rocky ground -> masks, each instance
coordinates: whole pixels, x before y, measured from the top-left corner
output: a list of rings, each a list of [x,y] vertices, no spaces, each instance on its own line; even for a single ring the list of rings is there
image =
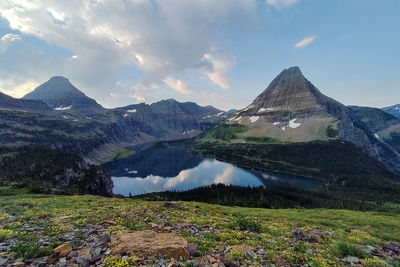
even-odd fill
[[[139,200],[106,198],[90,196],[65,196],[31,195],[18,191],[0,188],[0,266],[396,266],[400,266],[400,215],[395,213],[361,212],[338,210],[308,210],[300,209],[280,210],[250,209],[184,202],[147,202]]]

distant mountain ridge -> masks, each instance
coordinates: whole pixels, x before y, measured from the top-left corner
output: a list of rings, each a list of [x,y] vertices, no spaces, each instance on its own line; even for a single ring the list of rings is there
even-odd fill
[[[382,108],[382,110],[400,119],[400,104],[396,104],[398,105],[389,106],[389,107]]]
[[[58,76],[52,78],[29,93],[22,99],[14,99],[4,94],[0,94],[0,122],[3,126],[3,132],[0,128],[0,146],[20,143],[25,144],[38,144],[57,148],[80,155],[90,162],[99,163],[109,160],[129,146],[152,142],[192,138],[227,117],[231,113],[226,113],[211,106],[202,107],[192,102],[181,103],[173,99],[164,100],[151,104],[142,103],[111,109],[104,108],[70,83],[68,79]],[[12,128],[15,133],[13,136],[8,133]]]
[[[10,109],[24,111],[29,111],[44,112],[52,110],[43,102],[41,101],[30,100],[20,99],[14,98],[5,94],[0,92],[0,109]]]

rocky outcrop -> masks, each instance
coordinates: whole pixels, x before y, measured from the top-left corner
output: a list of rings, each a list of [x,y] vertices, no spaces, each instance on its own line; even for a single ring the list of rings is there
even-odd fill
[[[140,259],[156,259],[160,253],[161,254],[168,258],[173,258],[177,259],[181,257],[186,261],[190,256],[187,241],[179,235],[171,233],[157,233],[153,231],[140,231],[136,232],[128,231],[121,231],[112,233],[111,238],[110,249],[114,255],[133,255]]]

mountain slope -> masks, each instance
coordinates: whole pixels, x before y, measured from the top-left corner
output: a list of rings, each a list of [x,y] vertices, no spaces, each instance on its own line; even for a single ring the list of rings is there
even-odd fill
[[[247,107],[234,113],[224,122],[230,125],[240,125],[241,129],[235,135],[235,142],[248,142],[257,138],[265,142],[266,138],[270,141],[289,143],[320,141],[325,141],[338,139],[352,143],[359,147],[370,156],[381,162],[390,170],[395,173],[400,173],[400,156],[393,145],[376,137],[374,129],[389,131],[389,136],[393,131],[387,127],[395,122],[392,117],[392,122],[387,118],[378,125],[370,123],[366,124],[361,117],[365,118],[365,113],[362,117],[359,111],[356,116],[356,111],[324,95],[310,82],[305,78],[298,67],[292,67],[285,70],[275,78],[267,88]],[[372,110],[364,110],[363,112],[369,114]]]
[[[45,112],[50,112],[51,108],[41,101],[32,100],[18,99],[12,97],[0,92],[0,109],[5,109],[16,110],[34,112],[42,113]]]
[[[398,105],[389,106],[389,107],[382,108],[382,110],[400,119],[400,104],[396,104]]]
[[[24,96],[23,99],[40,100],[44,102],[55,110],[58,111],[70,111],[75,110],[91,112],[99,112],[105,109],[100,105],[93,99],[88,97],[82,92],[72,85],[69,80],[63,77],[59,76],[55,76],[32,91]]]

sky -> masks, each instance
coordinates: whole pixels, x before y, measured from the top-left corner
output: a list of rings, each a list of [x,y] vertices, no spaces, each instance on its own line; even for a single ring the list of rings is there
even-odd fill
[[[243,108],[253,101],[283,69],[293,66],[299,66],[306,77],[323,93],[347,105],[382,107],[400,103],[400,1],[396,0],[155,0],[73,0],[65,1],[43,0],[1,0],[0,5],[0,91],[15,97],[21,97],[53,76],[64,76],[90,97],[109,108],[143,102],[150,103],[164,99],[173,98],[179,101],[192,101],[202,105],[212,105],[220,109]]]

